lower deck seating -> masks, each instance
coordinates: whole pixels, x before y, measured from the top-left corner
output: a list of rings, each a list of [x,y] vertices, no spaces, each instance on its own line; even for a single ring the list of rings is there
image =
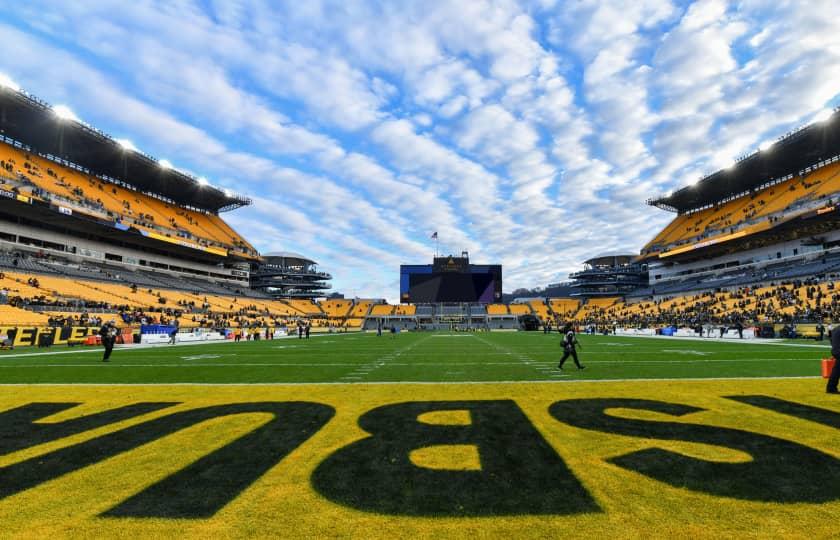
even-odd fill
[[[0,326],[46,326],[50,318],[43,314],[7,305],[0,305]]]
[[[489,304],[487,307],[487,311],[488,315],[508,315],[509,313],[508,306],[504,304]]]
[[[543,321],[547,321],[551,320],[551,317],[548,306],[544,300],[530,300],[528,303],[535,314],[539,318]]]
[[[530,306],[527,304],[510,304],[509,308],[511,315],[524,315],[532,313]]]
[[[370,313],[371,316],[388,316],[394,314],[395,307],[391,305],[385,304],[377,304],[372,307]]]
[[[409,316],[414,316],[417,312],[417,306],[410,304],[401,304],[394,307],[394,315]]]

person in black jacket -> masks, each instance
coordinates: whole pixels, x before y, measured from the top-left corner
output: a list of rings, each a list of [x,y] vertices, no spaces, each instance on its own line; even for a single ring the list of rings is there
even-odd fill
[[[111,320],[106,323],[100,328],[99,333],[104,350],[103,362],[108,362],[112,352],[116,339],[116,330],[115,321]]]
[[[563,369],[563,365],[570,355],[572,357],[575,364],[579,370],[584,369],[584,367],[579,362],[576,350],[578,343],[576,336],[571,324],[567,324],[563,330],[564,336],[561,344],[564,349],[564,353],[557,368],[561,370]]]
[[[840,329],[836,328],[830,334],[832,355],[835,360],[834,366],[829,376],[826,388],[826,392],[832,394],[838,394],[838,383],[840,380],[840,360]]]

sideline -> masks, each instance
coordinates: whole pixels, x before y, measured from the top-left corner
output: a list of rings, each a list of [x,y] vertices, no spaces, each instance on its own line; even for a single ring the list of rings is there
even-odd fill
[[[132,351],[159,348],[169,348],[204,345],[206,346],[233,343],[238,343],[233,340],[224,339],[226,340],[204,341],[184,342],[173,345],[167,343],[157,344],[119,344],[114,346],[114,351]],[[10,358],[16,358],[38,356],[50,356],[70,354],[79,354],[102,353],[103,349],[99,346],[76,350],[4,354],[0,355],[0,363],[3,359]],[[334,337],[344,335],[355,335],[359,332],[351,333],[335,333],[311,334],[311,338],[324,337]],[[288,340],[293,339],[298,340],[297,336],[289,336],[268,340],[262,339],[258,341],[261,343]],[[246,341],[243,343],[257,343],[254,341]]]
[[[823,379],[819,376],[771,376],[769,377],[719,377],[697,378],[641,378],[591,379],[564,380],[558,379],[535,380],[467,381],[460,382],[450,381],[391,381],[307,382],[271,382],[249,383],[234,382],[230,383],[53,383],[0,383],[0,387],[118,387],[122,386],[129,387],[188,387],[265,386],[269,387],[276,386],[334,386],[363,385],[374,386],[435,385],[503,385],[526,384],[587,384],[642,382],[677,382],[681,381],[696,382],[705,381],[788,380],[806,380]]]
[[[352,374],[362,368],[368,375],[370,370],[388,366],[408,367],[419,366],[438,366],[442,367],[457,366],[521,366],[525,367],[556,366],[558,361],[506,362],[418,362],[404,363],[376,360],[368,363],[326,362],[252,362],[230,363],[196,363],[192,361],[186,361],[182,363],[162,363],[140,364],[111,362],[107,363],[65,364],[20,364],[0,365],[0,369],[8,368],[23,369],[96,367],[96,369],[119,368],[156,368],[239,367],[333,367],[341,366],[358,368]],[[743,358],[739,359],[704,359],[682,360],[592,360],[585,362],[589,364],[672,364],[737,363],[767,362],[766,358]],[[803,362],[814,363],[818,361],[811,358],[773,358],[772,362]]]
[[[671,336],[655,335],[651,336],[641,335],[621,335],[609,334],[605,336],[602,334],[595,334],[595,336],[601,337],[654,339],[674,341],[690,341],[722,343],[765,345],[812,348],[831,349],[830,345],[788,343],[778,338],[758,338],[742,339],[728,338],[729,339],[713,337],[711,338],[706,338],[686,336]],[[581,336],[591,336],[591,334],[581,334]]]

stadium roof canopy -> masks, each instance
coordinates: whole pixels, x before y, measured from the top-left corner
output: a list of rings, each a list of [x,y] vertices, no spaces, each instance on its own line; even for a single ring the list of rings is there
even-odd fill
[[[613,252],[603,252],[596,255],[585,261],[587,263],[591,261],[603,260],[618,258],[627,258],[631,259],[637,256],[631,253],[619,251]]]
[[[840,112],[836,111],[825,120],[814,123],[783,136],[770,147],[756,152],[738,161],[730,167],[716,172],[699,180],[696,184],[685,187],[668,195],[647,200],[648,204],[667,210],[681,213],[715,204],[739,194],[757,189],[773,180],[782,178],[790,174],[795,174],[825,159],[840,155]]]
[[[315,261],[308,257],[298,253],[292,252],[271,252],[262,254],[263,258],[268,259],[293,259],[302,261],[314,264],[318,264]]]
[[[92,174],[118,180],[143,192],[157,194],[179,205],[214,212],[230,210],[250,204],[251,200],[210,185],[134,149],[102,132],[79,121],[59,107],[55,108],[35,97],[0,84],[0,134],[30,147],[33,152],[50,156],[80,166]]]

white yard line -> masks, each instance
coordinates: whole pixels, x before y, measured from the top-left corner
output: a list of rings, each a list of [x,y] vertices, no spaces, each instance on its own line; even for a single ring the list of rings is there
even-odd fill
[[[686,381],[690,382],[707,381],[782,380],[805,380],[822,379],[818,376],[772,376],[768,377],[720,377],[698,378],[637,378],[599,379],[589,380],[585,379],[563,380],[550,379],[542,380],[464,381],[460,382],[450,381],[396,381],[390,382],[380,381],[340,382],[275,382],[243,383],[239,382],[229,383],[0,383],[0,387],[124,387],[178,387],[182,386],[188,387],[259,386],[273,387],[286,386],[330,386],[353,385],[388,386],[418,385],[422,386],[437,385],[501,385],[524,384],[556,384],[589,383],[593,384],[610,383],[645,382],[675,382]]]
[[[339,378],[342,381],[351,381],[360,379],[364,376],[368,376],[371,372],[385,366],[386,364],[391,365],[391,361],[410,351],[420,344],[430,339],[434,334],[423,339],[420,339],[396,350],[388,353],[372,361],[359,365],[354,363],[350,365],[357,365],[356,369],[345,375]],[[404,365],[411,365],[409,364],[401,364]]]
[[[555,361],[532,361],[526,364],[522,362],[390,362],[379,360],[375,362],[363,364],[343,362],[257,362],[225,363],[197,363],[192,361],[181,363],[121,363],[114,361],[106,363],[102,362],[79,364],[0,364],[0,369],[21,368],[52,368],[75,367],[119,367],[123,368],[140,367],[164,367],[185,368],[208,367],[321,367],[358,366],[349,375],[366,374],[385,365],[402,367],[425,366],[525,366],[540,370],[545,370],[557,365]],[[764,358],[741,358],[737,359],[645,360],[590,360],[586,364],[669,364],[734,363],[769,362]],[[796,362],[816,362],[816,359],[798,358],[775,358],[771,361]]]

